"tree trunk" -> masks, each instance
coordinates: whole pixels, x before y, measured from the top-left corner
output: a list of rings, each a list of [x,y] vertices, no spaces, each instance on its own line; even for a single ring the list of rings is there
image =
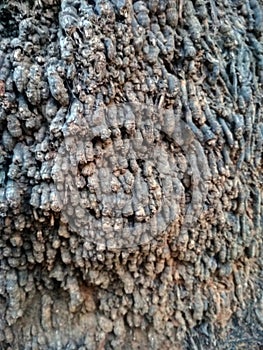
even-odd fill
[[[0,6],[1,49],[0,56],[0,221],[1,225],[0,250],[1,263],[0,278],[0,349],[88,349],[245,349],[261,349],[263,345],[262,207],[263,75],[263,4],[261,0],[160,0],[138,1],[118,0],[31,0],[21,2],[5,0]]]

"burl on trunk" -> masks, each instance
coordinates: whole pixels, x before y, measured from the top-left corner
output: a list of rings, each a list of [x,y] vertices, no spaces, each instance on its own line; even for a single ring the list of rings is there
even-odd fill
[[[260,349],[263,344],[262,199],[263,89],[263,0],[156,0],[142,1],[120,0],[35,0],[19,1],[3,0],[0,5],[0,334],[0,348],[4,350],[35,349],[39,350],[166,349]]]

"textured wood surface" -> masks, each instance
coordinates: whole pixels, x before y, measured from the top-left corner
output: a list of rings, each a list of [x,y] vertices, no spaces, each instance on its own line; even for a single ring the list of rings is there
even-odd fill
[[[6,0],[0,3],[0,296],[0,349],[74,350],[131,349],[261,349],[263,345],[262,205],[263,81],[263,4],[261,0],[161,0],[139,1],[117,0],[36,0],[19,2]]]

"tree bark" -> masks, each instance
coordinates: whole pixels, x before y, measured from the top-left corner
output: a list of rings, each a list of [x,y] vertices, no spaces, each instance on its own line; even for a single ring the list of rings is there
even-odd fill
[[[22,3],[6,0],[0,6],[0,131],[0,259],[0,349],[88,349],[245,349],[261,349],[263,345],[262,207],[263,77],[263,4],[261,0],[160,0],[140,1],[118,0],[29,0]]]

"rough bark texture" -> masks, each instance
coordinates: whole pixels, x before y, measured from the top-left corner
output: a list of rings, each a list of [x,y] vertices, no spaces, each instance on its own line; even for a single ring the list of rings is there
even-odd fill
[[[1,132],[0,155],[0,349],[89,349],[261,349],[263,345],[262,206],[262,153],[263,131],[262,101],[263,65],[263,5],[261,0],[152,0],[148,1],[104,0],[41,0],[18,2],[6,0],[0,3],[0,128]]]

